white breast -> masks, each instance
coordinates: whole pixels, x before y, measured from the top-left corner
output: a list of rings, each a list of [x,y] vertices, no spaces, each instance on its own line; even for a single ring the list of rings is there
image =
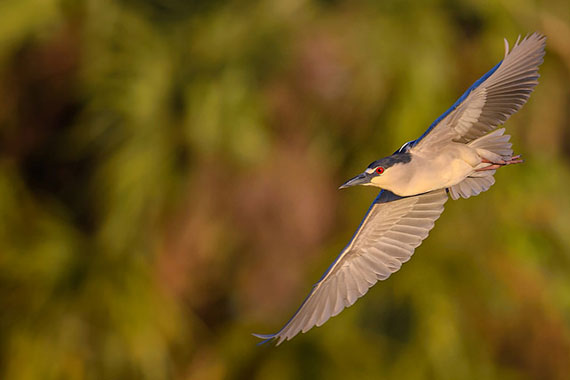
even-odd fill
[[[422,153],[410,152],[412,158],[410,162],[406,164],[398,164],[386,171],[382,179],[380,186],[401,196],[407,196],[419,194],[438,189],[450,187],[462,181],[468,176],[473,173],[474,168],[481,162],[479,157],[474,149],[464,144],[458,143],[452,143],[443,147],[437,152]]]

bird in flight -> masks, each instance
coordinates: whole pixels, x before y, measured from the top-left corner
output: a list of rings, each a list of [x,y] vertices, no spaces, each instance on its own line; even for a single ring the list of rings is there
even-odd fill
[[[546,36],[536,33],[522,39],[518,38],[511,51],[505,39],[505,57],[472,85],[447,111],[434,121],[418,139],[406,143],[392,155],[372,162],[363,172],[342,185],[340,189],[356,185],[376,186],[381,189],[351,240],[314,286],[292,318],[275,334],[252,334],[265,342],[275,339],[278,345],[315,326],[320,326],[364,295],[377,281],[386,279],[406,262],[428,234],[443,211],[447,199],[469,198],[489,189],[495,182],[493,175],[501,167],[522,162],[519,155],[514,155],[504,128],[496,129],[525,104],[538,81],[538,67],[543,61]]]

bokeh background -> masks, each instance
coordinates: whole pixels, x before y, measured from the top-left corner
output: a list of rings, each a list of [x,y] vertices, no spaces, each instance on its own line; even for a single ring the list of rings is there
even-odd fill
[[[1,0],[0,11],[0,379],[569,379],[570,369],[570,5],[567,0],[450,1],[232,0]],[[260,346],[250,332],[269,333],[280,328],[351,236],[377,191],[370,188],[336,189],[370,163],[415,138],[471,84],[504,56],[503,37],[510,39],[538,30],[549,37],[540,83],[527,105],[507,122],[517,153],[524,154],[525,164],[499,170],[493,189],[469,200],[450,201],[432,234],[400,272],[373,288],[364,298],[325,325],[278,347]]]

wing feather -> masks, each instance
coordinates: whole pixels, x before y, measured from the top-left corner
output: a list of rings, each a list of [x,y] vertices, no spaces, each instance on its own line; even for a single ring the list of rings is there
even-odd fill
[[[534,88],[538,83],[538,67],[543,61],[546,36],[535,33],[520,40],[518,39],[511,51],[506,40],[505,56],[502,61],[467,90],[452,107],[433,123],[423,135],[412,143],[410,149],[417,151],[424,149],[436,149],[441,144],[446,144],[452,141],[467,143],[484,135],[502,124],[525,104]]]
[[[265,335],[253,334],[267,340],[276,339],[278,344],[312,328],[324,324],[330,317],[335,316],[362,296],[379,280],[384,280],[399,269],[403,263],[410,259],[415,249],[427,235],[442,212],[444,204],[448,198],[444,189],[403,199],[383,190],[370,208],[350,243],[345,248],[313,288],[298,310],[282,329],[275,334]]]

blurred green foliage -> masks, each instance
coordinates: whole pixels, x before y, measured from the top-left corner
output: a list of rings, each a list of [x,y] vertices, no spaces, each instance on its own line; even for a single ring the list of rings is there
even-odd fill
[[[408,1],[274,0],[243,1],[127,0],[3,0],[0,4],[0,371],[1,379],[377,379],[566,379],[570,370],[570,12],[567,0],[535,1]],[[282,325],[351,235],[376,192],[364,188],[338,192],[337,186],[370,163],[417,136],[469,86],[503,56],[503,39],[537,30],[549,36],[541,82],[527,105],[506,124],[527,163],[498,171],[493,189],[475,198],[450,203],[427,241],[399,273],[373,288],[366,297],[325,325],[278,347],[258,346],[249,332],[273,332]]]

